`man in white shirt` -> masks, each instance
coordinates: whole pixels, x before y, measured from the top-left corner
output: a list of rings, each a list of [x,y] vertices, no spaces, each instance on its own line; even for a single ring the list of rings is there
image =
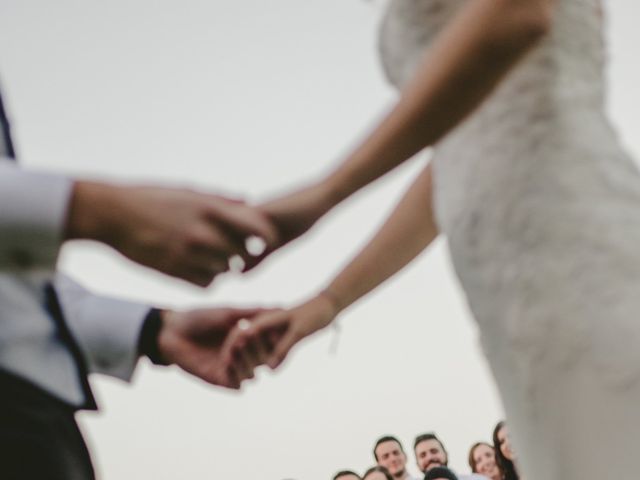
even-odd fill
[[[63,275],[54,273],[59,246],[67,239],[80,238],[101,241],[137,263],[201,286],[207,286],[216,275],[227,270],[229,257],[236,254],[248,260],[249,255],[244,246],[246,238],[256,234],[269,243],[275,240],[274,229],[259,212],[237,201],[187,190],[146,186],[126,186],[75,180],[63,176],[25,170],[18,167],[3,102],[0,96],[0,477],[4,480],[92,480],[94,476],[91,461],[73,415],[79,408],[96,408],[87,379],[89,373],[98,372],[129,380],[140,355],[146,355],[156,364],[174,364],[212,384],[220,382],[217,366],[220,345],[230,328],[242,318],[252,318],[255,310],[209,309],[186,312],[163,311],[132,302],[95,295]]]
[[[374,456],[377,464],[386,468],[395,480],[418,480],[409,474],[406,467],[407,461],[407,457],[399,440],[392,436],[386,436],[381,437],[377,440],[373,450]]]
[[[425,433],[417,436],[414,442],[414,452],[419,470],[425,474],[432,469],[438,467],[448,467],[448,454],[444,446],[438,437],[433,433]],[[468,475],[456,475],[459,480],[489,480],[485,477],[477,474],[472,474]]]

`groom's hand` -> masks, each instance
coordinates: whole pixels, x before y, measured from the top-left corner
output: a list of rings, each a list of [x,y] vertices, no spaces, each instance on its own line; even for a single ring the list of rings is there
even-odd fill
[[[70,205],[65,239],[82,238],[96,240],[111,246],[133,261],[174,277],[180,278],[202,287],[209,285],[216,275],[228,270],[228,261],[231,256],[238,255],[247,263],[251,261],[251,256],[244,246],[248,237],[257,236],[263,239],[270,249],[276,242],[277,232],[264,213],[239,201],[230,200],[220,196],[183,189],[145,186],[118,186],[100,183],[78,181],[75,185]]]
[[[241,319],[251,320],[264,309],[209,308],[181,312],[177,311],[163,311],[161,315],[162,325],[157,340],[158,350],[163,360],[167,363],[177,365],[185,371],[211,384],[236,389],[240,387],[240,382],[236,380],[230,380],[222,374],[221,365],[221,349],[229,333]]]

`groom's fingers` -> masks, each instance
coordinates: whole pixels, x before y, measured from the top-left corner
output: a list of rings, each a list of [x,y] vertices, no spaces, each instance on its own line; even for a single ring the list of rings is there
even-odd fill
[[[258,366],[256,350],[251,333],[247,329],[241,333],[243,333],[243,343],[238,345],[238,348],[234,357],[236,366],[240,374],[246,379],[250,379],[254,378],[254,370],[256,366]]]
[[[241,380],[247,379],[251,379],[255,377],[255,368],[261,365],[266,365],[269,358],[273,353],[274,344],[268,340],[267,335],[252,334],[244,331],[246,343],[239,345],[234,354],[234,360],[233,367]]]
[[[239,323],[237,327],[240,331],[237,336],[233,353],[233,361],[234,367],[241,379],[250,379],[254,378],[254,368],[258,365],[257,352],[254,339],[254,333],[251,322],[246,321]]]
[[[243,372],[244,378],[254,378],[254,369],[259,366],[267,364],[269,358],[273,353],[274,344],[267,339],[265,335],[255,335],[249,337],[244,347],[238,350],[239,355],[233,358],[235,359],[234,367],[241,372]]]
[[[228,377],[220,374],[219,366],[215,363],[211,363],[208,365],[204,365],[193,373],[200,378],[210,384],[235,390],[239,389],[239,385],[236,380],[232,380]]]
[[[220,358],[221,358],[221,363],[226,367],[233,365],[235,352],[239,346],[244,342],[244,336],[243,331],[238,325],[242,319],[240,318],[234,327],[228,335],[223,345]]]
[[[225,372],[225,376],[226,384],[229,388],[235,389],[239,389],[241,384],[241,379],[239,378],[237,373],[233,367],[228,367]]]
[[[250,366],[254,369],[259,366],[266,365],[269,357],[273,352],[273,344],[266,340],[264,335],[260,335],[256,334],[248,338],[246,346],[242,350],[244,364]]]
[[[171,273],[174,277],[180,278],[201,287],[207,287],[222,270],[221,270],[207,266],[189,266],[183,265]]]
[[[236,235],[245,238],[253,235],[261,238],[269,245],[273,245],[277,242],[278,234],[276,229],[263,213],[254,207],[250,207],[245,205],[227,202],[219,198],[211,198],[209,205],[209,219],[214,225],[224,224],[227,231],[234,231]]]
[[[244,266],[241,273],[245,273],[251,270],[261,263],[267,256],[276,249],[270,248],[266,248],[260,255],[254,256],[250,256],[243,258],[245,262]]]
[[[258,335],[254,338],[253,345],[256,360],[259,365],[263,365],[267,364],[268,358],[272,354],[273,350],[273,343],[269,339],[269,334],[262,334]]]
[[[241,382],[244,378],[252,378],[253,374],[253,368],[250,362],[245,361],[245,355],[243,351],[246,346],[246,340],[244,336],[244,332],[236,326],[229,335],[226,344],[221,355],[221,362],[222,368],[226,371],[228,378]]]
[[[242,308],[233,307],[229,309],[228,314],[232,322],[237,325],[238,321],[245,319],[246,320],[252,321],[253,318],[260,314],[264,313],[269,310],[264,307]]]
[[[227,257],[244,252],[245,237],[238,236],[232,231],[228,229],[223,225],[214,225],[206,224],[198,231],[191,234],[188,246],[191,250],[192,255],[202,255]]]

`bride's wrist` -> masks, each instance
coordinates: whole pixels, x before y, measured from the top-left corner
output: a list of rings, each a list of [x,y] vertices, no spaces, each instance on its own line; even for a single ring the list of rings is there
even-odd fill
[[[340,180],[337,174],[331,174],[322,180],[318,185],[322,193],[321,194],[325,207],[325,211],[327,212],[347,198],[352,193]]]
[[[326,288],[319,292],[318,296],[326,301],[329,305],[331,309],[333,318],[334,318],[342,311],[343,307],[339,298],[330,288]]]

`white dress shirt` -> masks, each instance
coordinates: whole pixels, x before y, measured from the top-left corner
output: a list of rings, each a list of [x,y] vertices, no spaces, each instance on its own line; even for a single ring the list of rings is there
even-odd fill
[[[61,340],[56,325],[43,306],[45,285],[53,281],[66,322],[80,348],[90,371],[108,374],[127,380],[131,377],[136,362],[138,336],[149,306],[113,299],[92,294],[67,277],[55,273],[55,265],[62,238],[62,232],[73,182],[62,176],[27,171],[22,169],[8,157],[0,158],[0,368],[26,379],[73,406],[83,405],[87,399],[81,384],[77,365],[67,347]],[[0,136],[0,154],[8,152]]]

